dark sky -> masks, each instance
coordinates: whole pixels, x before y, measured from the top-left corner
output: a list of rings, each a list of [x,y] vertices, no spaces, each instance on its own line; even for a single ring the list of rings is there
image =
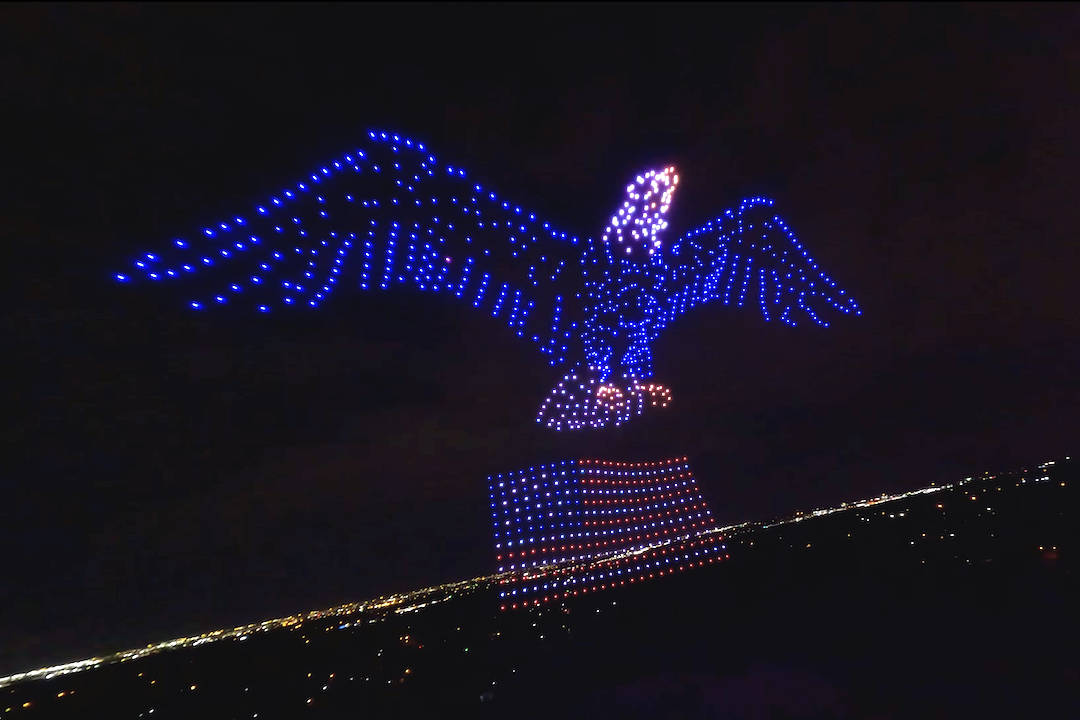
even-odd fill
[[[16,5],[0,11],[4,110],[2,244],[14,297],[0,312],[6,362],[0,518],[0,672],[487,572],[493,567],[485,478],[494,473],[577,456],[641,461],[688,455],[715,515],[723,522],[767,517],[1079,452],[1080,252],[1077,245],[1080,96],[1078,12],[1071,6],[449,6],[306,5]],[[827,329],[766,323],[756,311],[707,306],[686,316],[655,346],[656,377],[674,390],[669,411],[609,433],[553,434],[534,424],[535,408],[554,380],[544,357],[493,320],[422,294],[339,292],[316,316],[192,316],[179,293],[148,293],[110,281],[133,257],[240,207],[359,142],[369,127],[399,131],[426,142],[439,157],[563,226],[593,235],[630,174],[662,161],[680,168],[671,230],[694,228],[750,195],[767,194],[824,269],[859,301],[864,313]]]

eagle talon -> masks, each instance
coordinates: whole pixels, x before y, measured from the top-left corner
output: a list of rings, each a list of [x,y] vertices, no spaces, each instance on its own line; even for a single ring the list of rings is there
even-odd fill
[[[665,407],[671,402],[671,391],[663,385],[634,379],[621,386],[614,383],[601,381],[598,370],[591,368],[576,369],[567,374],[550,392],[540,408],[537,421],[552,429],[561,430],[576,430],[588,427],[596,428],[618,426],[641,414],[649,407]]]

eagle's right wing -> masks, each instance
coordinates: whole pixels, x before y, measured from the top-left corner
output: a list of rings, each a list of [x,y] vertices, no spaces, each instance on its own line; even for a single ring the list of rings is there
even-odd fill
[[[786,324],[795,325],[803,318],[828,327],[830,314],[861,314],[857,303],[830,277],[823,272],[780,217],[773,212],[771,200],[753,198],[743,202],[737,211],[730,211],[702,227],[689,232],[677,240],[667,254],[667,295],[663,311],[665,325],[684,312],[704,302],[720,301],[728,306],[759,306],[766,320],[775,317]]]

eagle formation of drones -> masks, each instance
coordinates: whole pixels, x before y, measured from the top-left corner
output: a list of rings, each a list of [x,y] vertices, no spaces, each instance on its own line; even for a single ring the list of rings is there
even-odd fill
[[[194,273],[220,275],[218,290],[187,301],[195,312],[221,304],[241,304],[257,312],[313,309],[324,303],[339,286],[382,290],[399,283],[448,296],[505,321],[517,336],[530,340],[564,374],[541,404],[536,421],[557,431],[620,425],[651,407],[668,405],[672,393],[653,380],[651,345],[681,313],[706,302],[759,307],[764,317],[792,325],[805,319],[827,327],[830,314],[860,314],[857,304],[816,264],[766,198],[749,198],[735,209],[666,243],[667,217],[679,180],[672,166],[639,174],[626,185],[622,204],[607,219],[598,240],[566,232],[469,178],[463,169],[441,164],[423,145],[395,134],[370,132],[367,143],[326,164],[247,211],[207,227],[165,249],[139,256],[130,272],[117,273],[118,281],[172,282]]]

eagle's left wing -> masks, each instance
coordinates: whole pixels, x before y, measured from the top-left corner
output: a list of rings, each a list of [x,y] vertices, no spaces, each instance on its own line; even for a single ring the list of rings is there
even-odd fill
[[[857,304],[834,280],[823,272],[781,218],[773,212],[771,200],[752,198],[743,202],[737,211],[731,211],[678,239],[667,252],[666,294],[662,313],[665,325],[690,308],[706,302],[721,301],[727,305],[760,307],[766,320],[774,318],[792,326],[805,319],[826,327],[836,314],[861,314]]]

